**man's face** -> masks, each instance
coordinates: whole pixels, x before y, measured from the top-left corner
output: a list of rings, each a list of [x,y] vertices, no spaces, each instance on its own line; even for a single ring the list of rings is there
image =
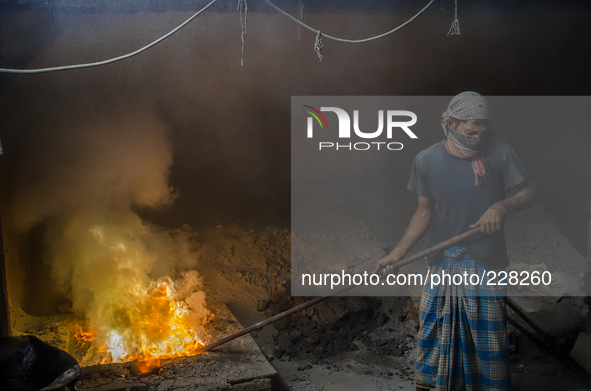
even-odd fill
[[[447,125],[459,133],[466,136],[471,136],[473,137],[482,135],[487,131],[489,120],[475,120],[461,121],[457,122],[451,119],[447,119]]]

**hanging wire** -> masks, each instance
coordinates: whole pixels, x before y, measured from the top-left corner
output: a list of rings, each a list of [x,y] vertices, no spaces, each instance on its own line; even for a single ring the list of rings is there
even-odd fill
[[[303,24],[305,24],[304,15],[304,6],[301,0],[299,0],[299,21]],[[300,32],[300,26],[298,23],[298,39],[302,40],[301,39]]]
[[[460,34],[460,30],[459,21],[457,15],[457,4],[458,0],[455,0],[455,12],[454,21],[453,21],[449,31],[448,31],[447,35],[462,35]]]
[[[97,62],[72,65],[34,69],[14,69],[0,68],[0,73],[33,74],[95,67],[105,65],[126,59],[132,57],[145,51],[168,38],[199,16],[219,0],[212,0],[212,1],[184,22],[168,33],[147,45],[131,53],[106,60]],[[404,23],[393,29],[387,32],[373,37],[356,40],[343,39],[324,34],[322,36],[339,42],[350,43],[362,43],[372,41],[389,35],[401,29],[413,21],[425,11],[436,0],[430,0],[428,4],[416,14]],[[280,13],[296,22],[299,25],[317,34],[317,43],[315,43],[315,49],[319,41],[321,51],[322,47],[321,35],[319,30],[314,29],[283,11],[268,0],[264,0],[267,4]],[[241,24],[243,28],[241,36],[242,38],[242,60],[244,55],[243,53],[244,41],[243,37],[246,32],[246,0],[239,0],[245,3],[244,21],[241,15]],[[456,1],[456,15],[457,13],[457,0]],[[318,57],[322,58],[321,52]],[[458,26],[458,35],[459,33],[459,24]]]
[[[97,62],[73,65],[34,69],[12,69],[0,68],[0,72],[10,73],[29,74],[41,73],[58,71],[76,69],[95,67],[112,63],[126,59],[145,51],[150,48],[163,41],[178,31],[204,12],[218,0],[212,0],[212,1],[184,22],[165,35],[145,46],[133,52],[107,60]]]
[[[240,18],[241,30],[241,39],[242,43],[241,52],[241,66],[243,66],[244,60],[244,35],[246,34],[247,12],[247,8],[248,8],[246,0],[238,0],[237,10],[238,10]],[[244,5],[244,13],[242,12],[243,8]]]
[[[331,36],[323,33],[322,36],[326,38],[340,42],[349,43],[363,43],[368,42],[382,38],[391,34],[399,30],[404,27],[410,23],[423,13],[436,0],[430,0],[428,4],[416,14],[408,20],[402,24],[395,28],[389,31],[379,35],[372,37],[363,39],[355,40],[344,39]],[[297,23],[301,26],[317,34],[319,33],[319,31],[301,22],[278,7],[269,0],[262,0],[278,12],[282,14]]]

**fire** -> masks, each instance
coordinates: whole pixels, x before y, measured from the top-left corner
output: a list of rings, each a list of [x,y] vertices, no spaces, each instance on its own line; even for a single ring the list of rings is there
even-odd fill
[[[95,339],[94,333],[86,331],[78,324],[75,325],[76,329],[75,338],[80,341],[89,343],[94,341]]]
[[[95,295],[95,301],[101,303],[100,312],[92,319],[88,319],[88,331],[78,325],[75,336],[79,341],[90,343],[97,348],[98,357],[94,356],[101,364],[137,361],[141,371],[146,372],[151,368],[158,365],[162,359],[195,355],[203,345],[189,319],[189,307],[183,300],[178,300],[173,281],[168,277],[162,277],[144,286],[139,278],[134,278],[132,272],[137,254],[122,243],[107,243],[103,231],[95,226],[91,231],[97,242],[109,248],[119,265],[125,265],[119,273],[113,277],[115,282],[112,288],[103,295]]]
[[[200,340],[188,321],[188,307],[184,302],[176,300],[176,295],[171,278],[163,277],[154,282],[146,289],[136,287],[138,298],[135,308],[121,309],[114,311],[122,316],[117,322],[121,327],[103,332],[79,330],[74,336],[79,340],[85,342],[103,341],[98,350],[101,360],[101,364],[137,361],[144,372],[157,365],[162,359],[195,355],[197,350],[204,345]]]

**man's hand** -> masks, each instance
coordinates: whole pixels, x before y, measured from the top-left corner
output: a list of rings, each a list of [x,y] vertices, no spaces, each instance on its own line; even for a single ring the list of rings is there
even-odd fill
[[[485,212],[475,224],[470,225],[470,228],[474,228],[480,226],[481,232],[486,233],[493,233],[498,231],[502,229],[505,215],[505,211],[504,207],[498,204],[494,204]]]
[[[504,218],[507,213],[513,213],[531,206],[538,201],[539,195],[537,188],[533,183],[529,177],[512,188],[517,191],[512,197],[494,204],[484,213],[476,223],[469,227],[474,228],[480,226],[481,232],[488,233],[498,232],[503,226]]]
[[[393,273],[395,269],[393,263],[397,262],[400,259],[394,259],[391,254],[379,260],[375,268],[372,272],[372,274],[380,274],[381,277],[384,277],[385,275]]]
[[[393,273],[396,268],[392,265],[401,260],[410,249],[423,235],[428,229],[433,217],[434,211],[434,200],[420,196],[419,197],[417,209],[413,216],[405,233],[402,238],[390,254],[378,261],[377,265],[372,274],[379,274],[382,276]]]

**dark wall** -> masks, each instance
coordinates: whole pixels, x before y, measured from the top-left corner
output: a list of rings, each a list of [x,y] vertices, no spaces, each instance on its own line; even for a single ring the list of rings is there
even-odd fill
[[[590,64],[591,48],[590,14],[588,8],[536,12],[536,8],[460,12],[461,36],[447,36],[453,13],[449,3],[440,4],[394,35],[365,44],[343,44],[324,39],[323,58],[320,62],[313,49],[315,35],[302,29],[300,41],[296,25],[276,13],[248,13],[244,52],[244,66],[240,66],[241,52],[240,25],[238,13],[206,13],[167,41],[129,60],[97,68],[11,78],[0,92],[0,135],[5,151],[2,164],[5,180],[4,208],[10,208],[16,189],[33,182],[52,164],[51,153],[36,161],[37,149],[55,148],[62,155],[64,142],[52,134],[68,137],[58,129],[83,128],[106,117],[113,121],[146,109],[165,127],[174,152],[169,181],[179,191],[175,204],[156,211],[140,211],[151,220],[172,226],[209,224],[229,220],[288,226],[290,209],[290,96],[295,95],[452,95],[465,90],[474,90],[486,95],[588,95],[591,90]],[[5,59],[18,58],[24,44],[36,50],[30,68],[96,61],[127,53],[155,39],[190,16],[191,12],[138,13],[50,13],[38,10],[18,11],[3,10],[1,17]],[[554,164],[551,171],[542,168],[536,180],[543,186],[548,209],[572,242],[583,253],[586,247],[591,189],[588,178],[589,160],[584,147],[590,143],[587,129],[561,129],[550,135],[527,128],[515,129],[517,154],[527,155],[528,142],[544,143],[538,149],[552,151]],[[363,38],[384,32],[408,19],[412,14],[306,14],[306,22],[327,34],[347,38]],[[409,156],[397,169],[408,172],[413,156]],[[41,26],[52,34],[40,35],[30,34]],[[579,172],[574,181],[569,173]]]

